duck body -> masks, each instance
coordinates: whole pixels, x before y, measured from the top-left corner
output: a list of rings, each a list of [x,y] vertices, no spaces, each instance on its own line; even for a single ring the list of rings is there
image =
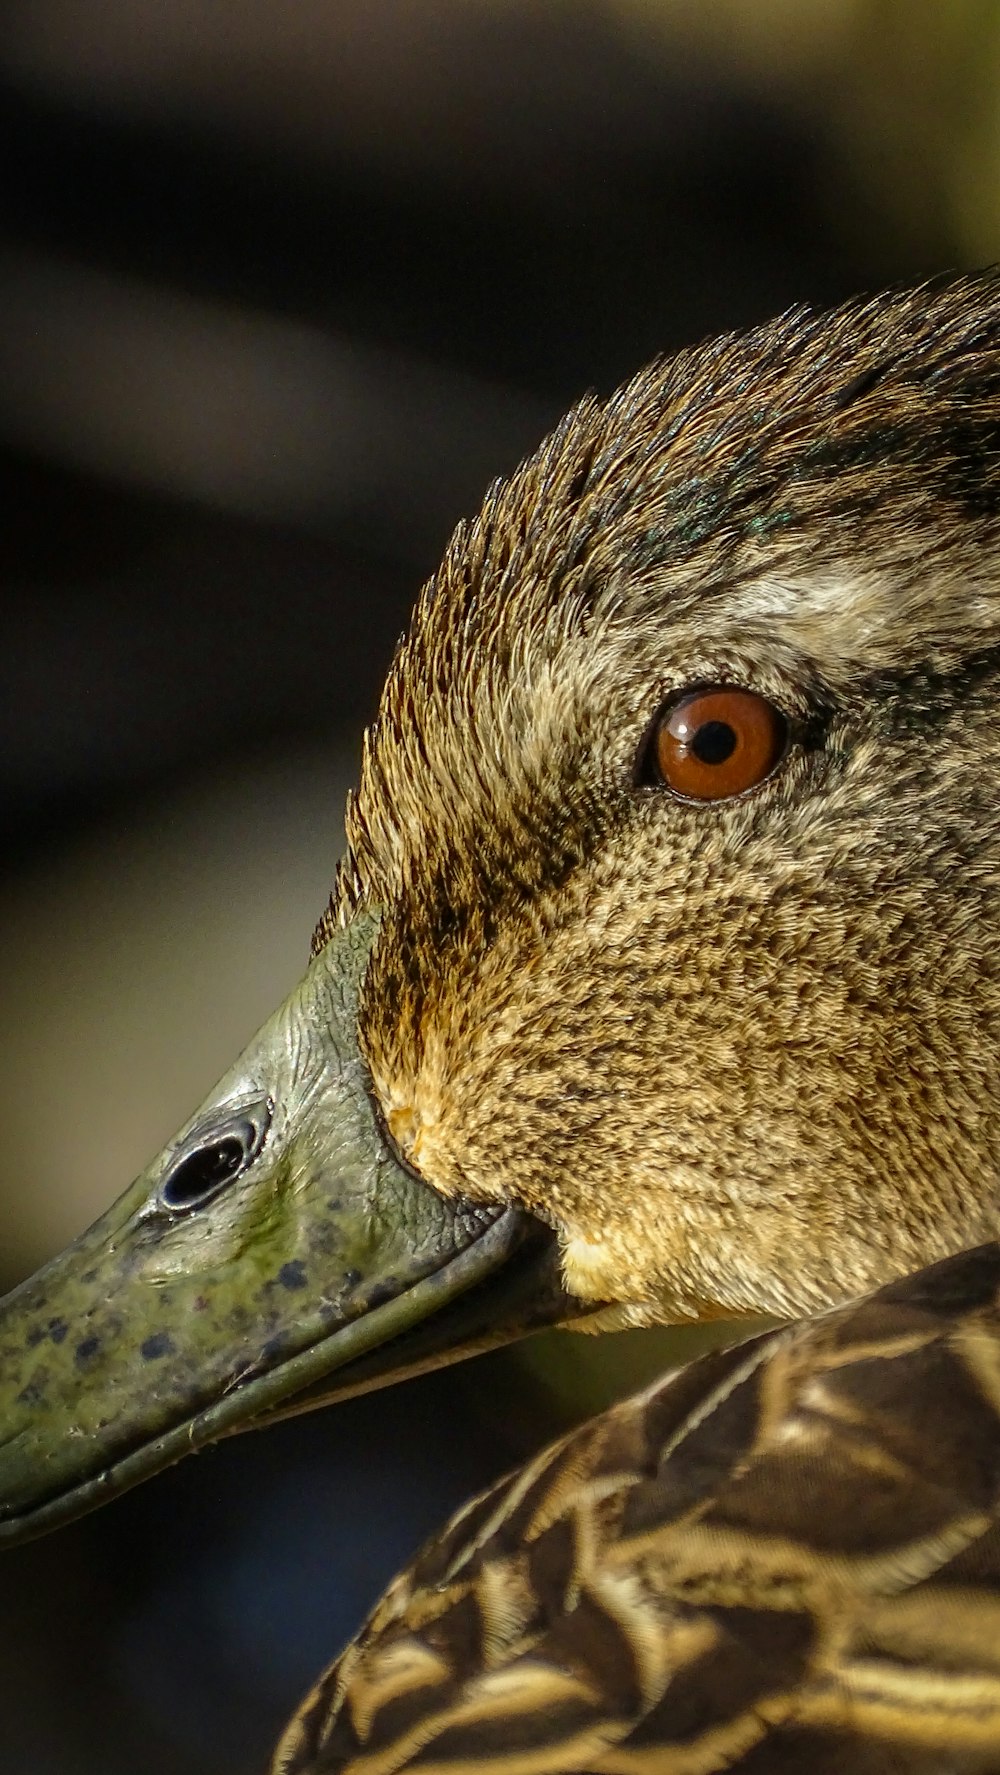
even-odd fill
[[[0,1542],[43,1532],[217,1437],[556,1322],[582,1329],[757,1313],[807,1322],[701,1363],[577,1433],[461,1516],[388,1594],[366,1631],[305,1704],[276,1756],[279,1775],[480,1769],[482,1775],[705,1775],[714,1770],[1000,1775],[1000,1637],[996,1598],[1000,1056],[1000,283],[987,276],[890,294],[819,315],[803,309],[652,366],[606,401],[585,400],[454,537],[394,659],[347,816],[348,849],[303,982],[177,1137],[86,1236],[0,1304]]]
[[[544,1771],[556,1775],[716,1775],[807,1775],[993,1775],[1000,1766],[1000,1246],[994,1243],[938,1264],[859,1303],[707,1356],[582,1427],[464,1509],[387,1592],[360,1637],[317,1684],[286,1732],[271,1775],[386,1775],[405,1770]]]

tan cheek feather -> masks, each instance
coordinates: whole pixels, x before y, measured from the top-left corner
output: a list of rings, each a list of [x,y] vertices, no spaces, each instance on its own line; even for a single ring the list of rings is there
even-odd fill
[[[613,1297],[617,1284],[618,1265],[604,1242],[594,1243],[580,1237],[572,1237],[567,1242],[563,1252],[563,1271],[568,1289],[579,1298],[586,1300],[606,1300]]]
[[[423,1126],[419,1113],[411,1102],[390,1106],[386,1119],[389,1130],[397,1146],[405,1158],[415,1166],[419,1164],[423,1150]]]

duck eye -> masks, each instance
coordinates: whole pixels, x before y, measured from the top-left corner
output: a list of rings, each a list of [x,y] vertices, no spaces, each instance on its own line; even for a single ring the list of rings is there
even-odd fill
[[[785,752],[789,724],[779,710],[760,694],[732,686],[716,686],[685,693],[663,711],[652,735],[648,766],[650,778],[686,800],[711,801],[731,798],[749,791],[769,776]]]

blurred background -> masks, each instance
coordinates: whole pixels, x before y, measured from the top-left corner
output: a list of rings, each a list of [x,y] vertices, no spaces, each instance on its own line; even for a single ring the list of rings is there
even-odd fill
[[[342,800],[395,638],[453,525],[582,390],[613,385],[653,354],[783,308],[1000,256],[1000,9],[990,0],[691,0],[169,0],[6,0],[1,45],[0,438],[6,494],[0,531],[0,1061],[5,1111],[0,1166],[0,1283],[11,1284],[88,1223],[171,1133],[301,971],[338,855]],[[679,1350],[657,1333],[589,1341],[558,1336],[205,1454],[79,1526],[0,1560],[0,1775],[232,1775],[261,1768],[283,1715],[360,1619],[389,1575],[462,1497]]]

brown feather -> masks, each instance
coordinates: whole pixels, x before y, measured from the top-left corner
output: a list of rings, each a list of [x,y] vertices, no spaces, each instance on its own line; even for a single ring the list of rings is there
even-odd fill
[[[1000,1247],[994,1244],[946,1261],[857,1305],[705,1358],[577,1431],[460,1513],[392,1587],[357,1641],[320,1681],[286,1734],[274,1775],[380,1775],[448,1769],[452,1775],[617,1775],[846,1770],[975,1775],[1000,1769]]]
[[[633,1321],[735,1312],[827,1314],[706,1359],[567,1438],[465,1510],[390,1589],[361,1636],[307,1698],[278,1751],[274,1775],[472,1775],[997,1775],[1000,1770],[1000,1269],[1000,1234],[1000,723],[1000,283],[987,276],[891,294],[818,316],[805,309],[650,367],[607,401],[587,399],[455,535],[394,662],[348,816],[350,850],[315,944],[362,905],[382,913],[362,1000],[362,1045],[387,1123],[414,1164],[441,1193],[520,1203],[558,1230],[570,1290]],[[653,719],[675,691],[714,680],[761,690],[789,719],[793,742],[781,767],[751,795],[693,807],[646,783],[638,766]],[[846,1308],[836,1304],[943,1256],[947,1260]]]
[[[1000,632],[1000,284],[969,278],[816,315],[805,309],[651,367],[606,402],[585,401],[454,537],[396,658],[366,750],[337,900],[316,941],[361,901],[384,912],[362,1008],[362,1040],[387,1121],[426,1179],[445,1193],[519,1201],[560,1229],[572,1292],[624,1304],[634,1319],[722,1313],[810,1311],[1000,1231],[1000,976],[995,936],[1000,875],[1000,730],[995,720]],[[636,786],[637,760],[656,712],[673,691],[706,679],[731,679],[770,694],[792,721],[796,741],[781,769],[756,794],[706,809]]]

